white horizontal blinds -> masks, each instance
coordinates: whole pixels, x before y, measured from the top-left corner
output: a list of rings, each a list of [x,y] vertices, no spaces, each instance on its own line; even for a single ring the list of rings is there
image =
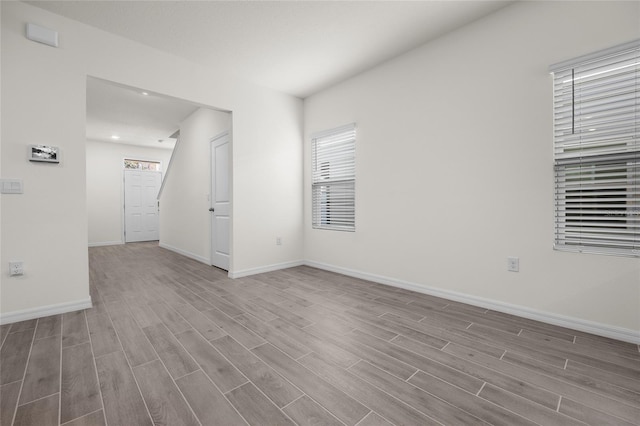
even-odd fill
[[[352,124],[314,135],[312,141],[312,221],[314,228],[355,231],[355,140],[356,134],[355,125]]]
[[[554,134],[556,226],[555,233],[556,246],[562,249],[609,254],[640,255],[640,41],[623,46],[552,68],[554,76]]]

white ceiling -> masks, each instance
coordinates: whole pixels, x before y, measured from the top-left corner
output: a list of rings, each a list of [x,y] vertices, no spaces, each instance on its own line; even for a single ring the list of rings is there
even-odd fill
[[[179,128],[179,123],[199,107],[187,102],[148,92],[144,96],[142,90],[118,85],[95,78],[88,78],[87,83],[87,104],[86,131],[87,139],[101,141],[154,147],[158,148],[173,149],[176,140],[168,138]],[[111,137],[120,136],[117,140]]]
[[[61,1],[26,1],[33,5],[206,66],[241,77],[251,82],[303,98],[403,53],[510,4],[511,0],[487,1],[483,0],[401,1],[166,1]],[[165,148],[173,148],[175,141],[168,138],[178,129],[178,124],[198,107],[190,103],[153,94],[142,96],[142,90],[115,85],[98,79],[89,79],[87,90],[87,139]],[[114,134],[121,137],[117,140],[110,138]]]
[[[460,0],[435,1],[165,1],[27,1],[31,4],[204,65],[217,68],[255,83],[303,98],[482,17],[508,5],[511,1]]]

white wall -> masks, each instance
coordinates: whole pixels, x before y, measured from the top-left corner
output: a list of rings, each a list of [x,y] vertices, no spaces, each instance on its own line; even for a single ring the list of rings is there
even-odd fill
[[[86,146],[86,162],[88,233],[88,240],[89,246],[116,244],[124,243],[123,238],[123,205],[124,201],[123,172],[123,158],[139,159],[162,162],[163,177],[171,157],[172,149],[164,149],[88,140]]]
[[[305,100],[305,258],[310,262],[395,283],[497,306],[531,316],[541,315],[547,319],[567,319],[572,325],[620,332],[619,337],[640,340],[640,259],[569,253],[553,251],[552,90],[548,67],[552,64],[640,37],[640,2],[520,2],[400,57]],[[315,230],[311,228],[309,134],[352,122],[357,122],[356,233]],[[506,272],[506,256],[520,256],[520,273]]]
[[[2,234],[2,201],[5,195],[0,195],[0,238]],[[1,82],[2,70],[2,56],[0,53],[0,100],[2,99],[2,92],[1,88],[2,86]],[[2,172],[2,151],[0,148],[0,177],[6,177]],[[1,287],[2,278],[0,278],[0,318],[2,313],[1,306],[1,300],[2,296]],[[0,130],[2,129],[2,112],[1,114],[2,106],[0,101]],[[2,245],[0,239],[0,259],[2,259]],[[0,22],[2,22],[2,9],[0,6]],[[0,47],[2,44],[2,31],[0,31]],[[1,137],[0,139],[0,145],[1,143]],[[1,272],[0,276],[2,276]]]
[[[169,248],[205,263],[210,263],[211,251],[210,177],[210,138],[231,129],[232,149],[232,218],[234,225],[232,231],[232,250],[230,275],[236,277],[302,263],[302,144],[293,146],[290,141],[301,137],[295,127],[295,123],[301,121],[301,114],[294,114],[284,119],[271,111],[269,105],[262,100],[257,99],[251,104],[254,110],[265,122],[275,126],[276,132],[286,132],[284,137],[277,140],[270,139],[270,134],[261,135],[252,145],[240,145],[236,143],[238,133],[251,126],[250,120],[243,124],[243,116],[201,108],[186,119],[180,126],[180,141],[173,158],[168,178],[160,200],[161,212],[160,218],[161,246]],[[238,241],[251,241],[254,248],[245,251],[240,264],[236,254]],[[251,198],[243,196],[238,187],[251,188]],[[283,245],[275,245],[277,236],[281,238]],[[298,202],[298,209],[290,208]],[[297,176],[291,174],[291,170],[296,170]],[[246,173],[238,173],[238,164],[241,170]]]
[[[247,107],[246,114],[233,113],[233,174],[232,181],[233,217],[232,264],[231,277],[237,277],[301,262],[302,258],[303,224],[303,178],[302,109],[288,108],[289,115],[279,114],[279,110],[286,108],[289,101],[283,98],[281,104],[274,104],[266,98],[255,98]],[[252,144],[237,144],[239,138],[249,138]],[[276,246],[276,237],[281,237],[282,245]],[[241,248],[242,257],[236,255]]]
[[[85,113],[86,107],[86,77],[91,76],[187,100],[202,105],[208,105],[233,112],[233,194],[234,204],[232,269],[247,270],[299,260],[302,247],[302,163],[302,123],[301,119],[302,103],[299,99],[256,86],[125,39],[56,15],[21,2],[2,2],[1,78],[2,92],[1,166],[3,177],[23,178],[26,192],[19,196],[2,196],[1,277],[0,321],[5,322],[42,314],[45,307],[51,312],[85,306],[89,299],[88,281]],[[62,163],[58,165],[29,163],[26,159],[26,146],[33,143],[44,143],[61,147]],[[56,49],[26,40],[24,30],[27,21],[60,31],[60,48]],[[8,278],[8,260],[24,260],[26,274],[20,278]],[[274,238],[289,235],[282,250],[275,250]],[[279,208],[268,210],[262,203],[263,199],[278,200]],[[254,220],[256,212],[260,212],[261,220]],[[269,177],[273,185],[264,184]]]
[[[180,125],[180,139],[172,161],[170,173],[162,192],[160,202],[161,209],[160,222],[160,245],[187,255],[210,265],[211,222],[211,214],[208,210],[210,206],[210,139],[223,132],[231,130],[231,113],[200,108],[184,120]]]

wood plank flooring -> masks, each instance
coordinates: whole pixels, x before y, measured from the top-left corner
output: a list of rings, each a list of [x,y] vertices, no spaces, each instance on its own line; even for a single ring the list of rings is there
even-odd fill
[[[298,267],[235,280],[227,279],[226,273],[157,247],[156,242],[89,248],[92,309],[0,326],[0,425],[123,425],[323,425],[330,426],[451,425],[640,425],[640,354],[638,346],[463,304],[306,267]]]

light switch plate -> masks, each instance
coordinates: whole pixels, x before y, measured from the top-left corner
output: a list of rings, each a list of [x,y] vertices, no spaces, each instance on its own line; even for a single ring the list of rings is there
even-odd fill
[[[23,181],[20,179],[0,179],[0,193],[5,194],[23,194]]]

